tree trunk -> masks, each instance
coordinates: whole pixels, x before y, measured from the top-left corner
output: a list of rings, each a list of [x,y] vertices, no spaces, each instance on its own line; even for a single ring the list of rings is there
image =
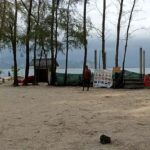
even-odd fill
[[[13,85],[16,86],[18,86],[18,80],[17,65],[17,61],[16,52],[17,50],[16,45],[17,31],[17,19],[18,11],[17,0],[15,0],[15,13],[14,28],[14,32],[12,44],[13,49],[13,53],[14,67],[14,81]]]
[[[116,46],[116,50],[115,63],[115,67],[118,67],[118,63],[119,49],[120,39],[120,35],[121,21],[123,9],[123,4],[124,0],[121,0],[120,4],[120,8],[118,20],[117,29],[117,37]]]
[[[37,36],[35,35],[35,39],[34,39],[34,84],[36,85],[37,84],[37,76],[36,76],[37,74],[36,74],[36,49],[37,49]],[[36,34],[36,33],[35,33]]]
[[[69,0],[67,10],[67,19],[66,32],[66,58],[65,67],[65,71],[64,84],[65,86],[67,83],[67,78],[68,64],[68,58],[69,44],[69,13],[70,9],[69,11],[70,7],[70,0]]]
[[[56,76],[57,63],[56,65],[57,60],[58,48],[58,37],[57,39],[58,33],[58,16],[59,2],[61,1],[57,0],[56,8],[55,15],[56,15],[55,18],[56,21],[55,26],[56,30],[55,31],[55,46],[56,44],[55,48],[56,46],[55,55],[55,78]]]
[[[13,41],[12,47],[13,45],[13,55],[14,67],[14,71],[13,69],[14,73],[14,80],[13,84],[14,86],[18,86],[18,74],[17,69],[18,71],[17,67],[17,63],[16,52],[16,45]]]
[[[84,57],[83,70],[83,74],[84,72],[84,71],[87,61],[87,37],[86,24],[86,12],[87,6],[86,8],[87,2],[87,0],[84,0],[84,6],[83,19],[83,26],[84,40]]]
[[[47,55],[46,51],[44,47],[44,41],[42,44],[42,50],[44,53],[46,65],[47,75],[48,73],[48,68]],[[49,83],[47,79],[48,84],[49,86]]]
[[[105,20],[106,16],[106,0],[103,0],[103,14],[102,27],[102,55],[103,65],[103,69],[106,69],[106,61],[105,48],[105,22],[106,18]]]
[[[1,8],[1,13],[0,18],[1,16],[0,20],[1,19],[0,23],[1,21],[0,28],[0,40],[1,40],[3,36],[5,23],[6,17],[6,0],[4,0],[0,3],[2,3],[1,6],[0,10]]]
[[[36,13],[38,13],[36,25],[35,32],[34,46],[34,83],[36,86],[37,82],[37,78],[36,65],[36,57],[37,43],[37,35],[36,31],[38,27],[39,29],[39,21],[40,17],[39,19],[40,13],[41,0],[39,0],[38,3],[38,12]]]
[[[122,66],[122,80],[124,80],[124,74],[125,66],[126,54],[128,46],[129,34],[129,32],[131,24],[133,14],[135,6],[137,0],[134,0],[133,3],[132,9],[131,10],[129,19],[126,33],[126,40],[124,54]]]
[[[52,17],[51,26],[51,85],[54,85],[55,83],[55,63],[54,60],[55,62],[54,57],[54,37],[53,39],[54,35],[54,19],[55,5],[55,0],[52,0],[52,8],[51,13]]]
[[[30,37],[31,23],[31,18],[32,4],[32,0],[30,2],[30,4],[28,14],[27,28],[26,41],[26,61],[25,76],[25,84],[23,85],[28,85],[28,81],[29,67],[29,56],[30,58],[29,54],[30,48],[29,41],[30,43]]]
[[[38,79],[37,79],[39,83],[39,77],[41,65],[41,63],[43,52],[43,48],[41,51],[39,60],[38,65],[38,70],[37,75],[38,73]]]

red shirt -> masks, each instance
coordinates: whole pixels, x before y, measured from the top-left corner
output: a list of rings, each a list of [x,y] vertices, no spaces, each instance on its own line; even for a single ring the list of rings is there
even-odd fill
[[[91,72],[90,69],[85,68],[84,73],[84,80],[90,80],[91,76]]]

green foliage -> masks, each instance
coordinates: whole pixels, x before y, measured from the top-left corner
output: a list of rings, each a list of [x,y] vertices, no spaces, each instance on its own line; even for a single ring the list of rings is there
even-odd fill
[[[37,37],[38,49],[42,49],[43,45],[45,49],[49,50],[50,44],[51,31],[50,29],[52,21],[51,12],[52,7],[51,6],[48,0],[43,0],[39,5],[39,1],[35,1],[33,2],[33,6],[31,20],[31,32],[29,35],[30,39],[30,45],[34,44],[34,40],[36,34]],[[78,12],[76,12],[72,9],[80,0],[70,0],[70,2],[68,1],[60,1],[60,2],[63,7],[63,2],[65,7],[68,3],[68,2],[73,6],[70,11],[69,20],[70,20],[69,25],[69,39],[70,48],[73,47],[77,48],[78,47],[82,48],[81,47],[83,43],[83,37],[82,20],[80,19],[75,19],[74,14]],[[1,1],[0,6],[1,12],[0,17],[0,23],[3,18],[3,14],[5,14],[4,17],[6,21],[4,21],[4,24],[2,29],[0,25],[0,41],[2,38],[4,45],[9,44],[12,39],[14,24],[14,3],[7,0],[5,0],[6,4],[6,9],[4,9],[4,5]],[[21,44],[25,44],[26,40],[26,32],[25,27],[27,24],[27,10],[29,3],[28,1],[24,0],[23,0],[24,4],[20,1],[18,1],[18,9],[20,13],[22,21],[22,23],[23,21],[25,26],[18,26],[18,30],[17,41],[21,43]],[[59,16],[58,18],[58,22],[59,32],[61,32],[60,36],[62,36],[63,31],[66,31],[66,16],[67,10],[64,6],[63,9],[61,6],[58,11]],[[59,45],[58,46],[59,50],[63,51],[62,50],[62,46],[65,39],[65,32],[64,35],[63,41],[58,41]],[[39,15],[37,11],[39,6]],[[38,14],[39,16],[39,21],[38,18]],[[38,24],[36,23],[39,22]],[[59,38],[59,33],[58,36]]]
[[[66,35],[67,17],[67,13],[69,10],[69,30],[68,28],[69,34],[69,44],[69,49],[77,48],[81,48],[82,47],[84,43],[83,36],[83,20],[82,16],[81,19],[78,14],[79,14],[76,10],[76,6],[79,2],[83,2],[83,0],[64,0],[66,1],[58,0],[53,2],[60,4],[60,6],[58,10],[58,32],[57,37],[58,41],[57,43],[57,47],[59,51],[63,51],[64,49],[64,45],[66,45]],[[39,53],[43,50],[50,53],[51,48],[50,50],[51,44],[50,45],[51,38],[51,25],[54,20],[54,34],[56,30],[55,27],[56,19],[52,20],[52,16],[51,11],[53,9],[57,10],[57,7],[52,8],[50,1],[48,0],[34,0],[33,3],[31,19],[31,32],[29,33],[30,45],[30,51],[33,52],[35,42],[35,38],[36,38],[37,44],[37,54],[39,51]],[[0,43],[3,43],[3,45],[8,47],[8,46],[12,45],[14,32],[14,28],[15,24],[14,25],[15,13],[15,5],[14,1],[8,0],[4,0],[5,4],[5,7],[3,2],[4,1],[0,2],[0,11],[1,9],[0,18]],[[17,26],[17,47],[20,44],[24,46],[26,42],[27,36],[26,37],[27,25],[28,11],[29,2],[31,1],[25,0],[18,0],[18,21],[19,19]],[[54,50],[56,47],[56,41],[54,40],[54,46]],[[69,3],[71,7],[67,10],[66,5],[67,7]],[[12,72],[14,72],[14,67],[12,67]],[[17,71],[19,72],[19,68]],[[87,32],[89,31],[88,29]]]
[[[77,17],[73,14],[75,14],[74,10],[69,10],[69,19],[68,26],[69,24],[68,28],[69,36],[68,34],[69,38],[69,47],[70,49],[75,48],[80,48],[82,47],[84,43],[83,36],[83,28],[82,21],[83,23],[82,19],[79,18],[81,17]],[[66,42],[66,36],[67,32],[66,34],[67,26],[67,9],[62,8],[60,11],[61,15],[58,20],[59,20],[59,28],[64,31],[63,43],[64,42]]]
[[[15,13],[15,3],[12,2],[8,0],[4,0],[4,2],[2,3],[0,3],[0,8],[3,8],[1,9],[0,10],[1,10],[0,21],[1,22],[0,27],[0,37],[1,45],[2,43],[5,47],[7,44],[7,48],[8,47],[12,44],[14,31],[14,27]],[[18,39],[18,36],[17,37]]]

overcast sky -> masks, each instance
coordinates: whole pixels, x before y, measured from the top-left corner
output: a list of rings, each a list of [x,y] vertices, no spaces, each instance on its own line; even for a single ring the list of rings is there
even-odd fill
[[[142,47],[146,52],[146,66],[150,68],[149,58],[150,60],[150,41],[150,8],[150,0],[138,0],[135,9],[132,22],[131,25],[130,33],[134,32],[133,33],[129,40],[129,42],[127,54],[127,66],[130,67],[138,67],[139,63],[138,64],[139,58],[139,48]],[[107,59],[108,64],[110,65],[114,65],[115,49],[116,35],[116,31],[117,27],[116,27],[118,16],[119,6],[117,0],[107,0],[106,25],[106,38],[107,36],[106,43]],[[87,16],[90,16],[92,22],[97,28],[101,29],[102,17],[101,12],[102,14],[102,0],[90,0],[90,4],[88,6],[88,11]],[[121,38],[119,54],[119,59],[121,65],[124,49],[124,40],[127,26],[129,13],[124,13],[124,15],[122,18]],[[96,38],[97,38],[95,34],[94,34],[89,42],[88,47],[88,56],[89,60],[95,56],[91,55],[94,54],[94,49],[101,50],[101,39],[97,40]],[[126,0],[124,1],[125,3],[124,12],[131,11],[132,3],[133,5],[133,0]],[[82,7],[81,10],[83,9]]]
[[[138,30],[133,34],[136,35],[145,36],[145,34],[148,36],[150,36],[150,32],[149,33],[148,29],[150,30],[150,0],[137,0],[137,3],[135,8],[136,12],[134,12],[134,17],[132,23],[131,32],[135,30]],[[107,15],[106,22],[107,25],[106,30],[107,36],[111,36],[111,34],[115,34],[116,32],[116,26],[118,15],[119,6],[117,0],[107,0],[107,8],[106,17]],[[101,28],[101,20],[102,18],[100,13],[102,12],[102,0],[92,0],[94,1],[90,1],[90,3],[88,7],[88,16],[90,16],[93,24],[96,26]],[[124,5],[125,3],[124,11],[130,11],[131,9],[133,0],[125,0]],[[122,21],[122,26],[123,26],[122,30],[123,30],[125,29],[128,18],[128,16],[127,14],[123,16]],[[123,32],[122,32],[123,34],[125,33]]]

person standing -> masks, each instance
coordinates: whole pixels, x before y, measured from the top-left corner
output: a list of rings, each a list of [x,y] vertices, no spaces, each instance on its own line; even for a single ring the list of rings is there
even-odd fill
[[[11,75],[10,71],[8,71],[8,77],[12,76]]]
[[[84,87],[87,86],[87,92],[89,90],[91,78],[91,70],[89,69],[87,65],[86,65],[84,69],[83,76],[83,90],[84,92]]]

